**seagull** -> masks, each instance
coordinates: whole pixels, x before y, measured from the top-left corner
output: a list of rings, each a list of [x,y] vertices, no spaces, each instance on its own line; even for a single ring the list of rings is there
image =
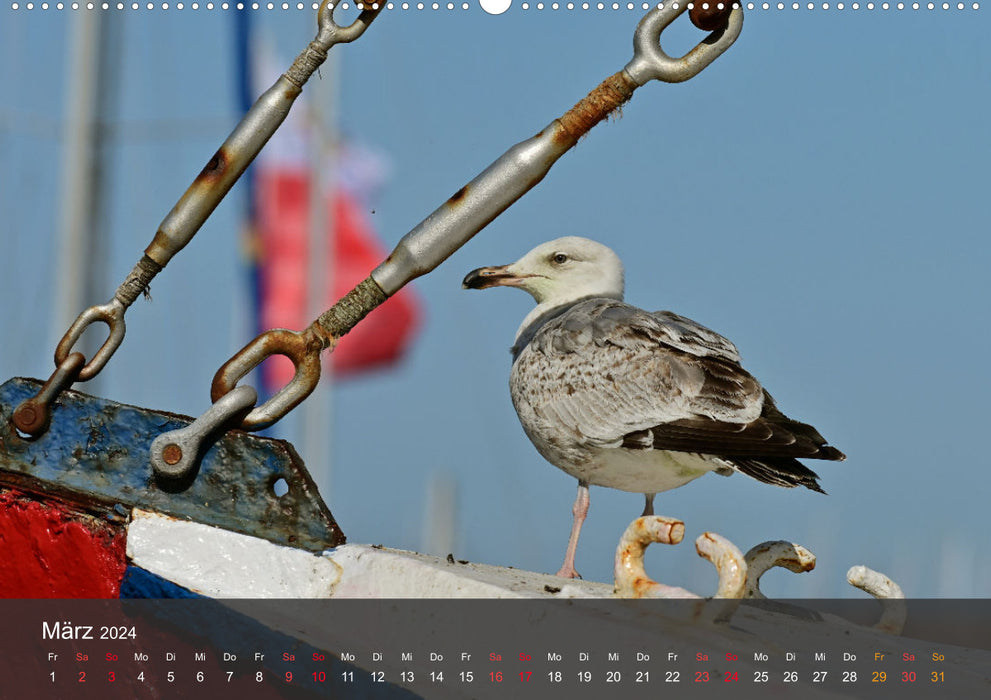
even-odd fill
[[[565,237],[542,244],[509,265],[477,268],[464,277],[463,288],[517,287],[529,293],[538,304],[521,323],[511,350],[510,395],[525,433],[546,460],[578,480],[578,494],[572,510],[573,523],[564,562],[557,576],[579,578],[574,565],[578,538],[590,504],[589,487],[594,485],[645,494],[644,516],[653,514],[654,495],[683,485],[711,471],[726,476],[738,471],[765,483],[786,487],[803,486],[823,494],[817,475],[796,458],[842,461],[846,455],[828,444],[813,426],[787,418],[777,407],[770,394],[742,366],[735,344],[700,324],[669,311],[649,312],[623,302],[624,268],[618,256],[608,247],[583,237]]]

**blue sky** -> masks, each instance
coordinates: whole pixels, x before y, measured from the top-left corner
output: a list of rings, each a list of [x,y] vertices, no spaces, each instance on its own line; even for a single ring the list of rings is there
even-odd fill
[[[429,482],[449,479],[458,491],[455,557],[547,572],[557,570],[566,544],[576,483],[537,455],[520,428],[508,396],[509,345],[532,300],[518,291],[465,292],[459,281],[472,268],[513,261],[540,241],[581,234],[612,246],[626,263],[627,299],[636,306],[680,312],[728,336],[787,415],[812,423],[849,457],[846,462],[812,464],[829,496],[770,487],[746,478],[709,476],[656,498],[657,511],[686,521],[686,543],[648,555],[648,570],[667,583],[711,594],[716,582],[690,543],[706,529],[728,537],[744,550],[768,538],[798,541],[819,556],[819,569],[807,575],[770,574],[764,587],[770,594],[857,596],[842,580],[850,565],[865,564],[889,574],[912,596],[990,596],[991,558],[985,548],[991,461],[979,438],[987,433],[989,261],[987,178],[990,49],[984,37],[986,9],[966,9],[750,10],[740,40],[708,70],[684,85],[647,84],[617,118],[598,126],[555,166],[545,180],[438,269],[414,283],[426,315],[422,332],[404,363],[380,374],[321,388],[313,398],[328,407],[329,449],[303,457],[322,481],[325,499],[350,540],[420,550]],[[392,177],[373,207],[376,227],[388,247],[505,150],[543,128],[631,58],[633,30],[644,11],[523,10],[516,4],[500,17],[478,10],[386,11],[355,44],[335,48],[340,84],[313,80],[306,93],[323,100],[336,93],[341,133],[379,149],[392,161]],[[237,120],[230,12],[186,9],[116,12],[122,33],[121,85],[111,126],[108,277],[98,298],[80,300],[78,308],[107,301],[149,242],[158,224]],[[56,333],[52,319],[68,11],[11,9],[0,9],[0,229],[0,377],[50,375]],[[131,404],[191,414],[205,410],[214,371],[251,337],[239,229],[244,194],[237,187],[191,243],[152,284],[152,302],[139,300],[127,315],[128,338],[96,382],[76,387]],[[610,581],[614,544],[643,505],[639,496],[595,487],[576,565],[587,578]],[[310,11],[256,11],[254,28],[288,58],[314,36]],[[679,54],[701,36],[684,18],[664,37]],[[298,442],[299,420],[292,416],[275,431]]]

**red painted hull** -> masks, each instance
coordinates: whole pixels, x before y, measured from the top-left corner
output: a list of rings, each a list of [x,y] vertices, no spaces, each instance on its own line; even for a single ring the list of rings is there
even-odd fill
[[[85,512],[78,507],[51,499],[41,500],[18,490],[2,489],[0,493],[0,598],[117,598],[126,567],[126,530],[124,525]]]

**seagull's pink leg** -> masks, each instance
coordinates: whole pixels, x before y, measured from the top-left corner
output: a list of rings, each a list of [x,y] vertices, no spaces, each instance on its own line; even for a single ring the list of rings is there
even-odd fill
[[[581,578],[576,570],[574,564],[579,534],[590,505],[589,486],[587,482],[579,480],[578,492],[576,500],[573,506],[573,524],[563,565],[556,575],[560,577],[571,578]]]

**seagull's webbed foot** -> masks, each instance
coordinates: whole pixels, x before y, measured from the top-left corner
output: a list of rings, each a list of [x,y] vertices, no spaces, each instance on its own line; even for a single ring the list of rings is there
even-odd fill
[[[582,578],[575,568],[574,563],[579,535],[590,505],[589,486],[587,482],[579,480],[578,493],[572,510],[573,516],[573,523],[565,558],[564,563],[555,576],[567,578]]]

